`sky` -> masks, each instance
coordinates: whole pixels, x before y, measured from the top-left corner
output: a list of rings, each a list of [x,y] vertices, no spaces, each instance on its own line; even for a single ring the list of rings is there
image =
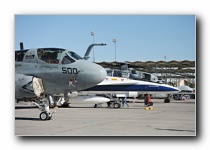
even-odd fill
[[[95,60],[97,62],[104,62],[102,61],[110,62],[115,61],[115,51],[116,49],[116,61],[124,62],[125,61],[158,61],[163,60],[170,61],[175,60],[179,61],[186,60],[195,60],[195,42],[196,38],[195,34],[196,28],[195,23],[196,18],[195,15],[15,15],[15,49],[19,51],[19,43],[24,42],[24,48],[33,48],[54,47],[63,48],[74,51],[83,57],[89,45],[93,43],[93,36],[91,36],[92,30],[95,34],[94,39],[94,43],[106,43],[108,46],[98,46],[94,48]],[[89,61],[93,61],[93,52],[91,52]],[[117,40],[115,49],[115,44],[113,41],[114,37]]]

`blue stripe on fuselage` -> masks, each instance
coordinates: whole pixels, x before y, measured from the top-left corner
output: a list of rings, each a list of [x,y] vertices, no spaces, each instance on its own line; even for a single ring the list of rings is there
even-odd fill
[[[96,86],[95,86],[91,88],[84,90],[87,91],[161,91],[159,92],[164,91],[176,91],[175,89],[168,87],[163,86],[159,85],[161,86],[147,85],[98,85]]]

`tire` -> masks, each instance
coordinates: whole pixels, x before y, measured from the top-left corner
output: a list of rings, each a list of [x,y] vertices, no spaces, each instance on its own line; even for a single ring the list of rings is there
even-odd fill
[[[120,104],[118,103],[114,103],[114,108],[120,108]]]
[[[107,108],[111,108],[111,102],[107,102]]]
[[[150,102],[146,105],[150,106],[153,106],[153,102]]]
[[[164,102],[166,103],[170,103],[170,99],[165,99]]]
[[[41,112],[40,115],[40,120],[45,121],[49,119],[49,114],[46,112]]]
[[[69,107],[69,104],[71,103],[68,103],[64,102],[64,104],[60,107]]]
[[[115,107],[115,103],[113,102],[110,103],[110,108],[115,108],[114,105]]]

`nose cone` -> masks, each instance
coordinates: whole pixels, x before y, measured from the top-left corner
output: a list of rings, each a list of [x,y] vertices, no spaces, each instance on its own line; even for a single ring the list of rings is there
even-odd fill
[[[87,89],[88,88],[92,87],[100,83],[106,78],[107,74],[106,70],[102,67],[101,66],[94,63],[88,62],[86,60],[86,67],[84,69],[84,75],[85,73],[84,81],[84,85]]]
[[[100,83],[106,78],[107,74],[106,70],[101,66],[96,64],[93,64],[92,68],[93,72],[92,71],[93,74],[92,75],[93,79],[92,77],[93,81],[94,82],[98,84]]]
[[[175,87],[173,87],[174,91],[174,93],[182,92],[181,91],[179,88]]]
[[[168,92],[169,93],[177,93],[181,91],[181,90],[175,87],[168,85],[162,85],[162,89]]]

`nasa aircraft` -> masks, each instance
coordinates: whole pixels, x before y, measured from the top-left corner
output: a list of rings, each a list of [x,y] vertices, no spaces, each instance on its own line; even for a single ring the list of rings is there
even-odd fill
[[[164,93],[167,94],[176,93],[180,92],[180,89],[173,87],[169,85],[162,84],[156,83],[130,79],[121,77],[109,77],[107,76],[105,80],[104,78],[104,81],[95,86],[81,91],[80,93],[85,94],[103,94],[107,96],[110,95],[114,95],[117,97],[137,97],[139,93],[144,94]],[[120,108],[120,106],[119,102],[114,101],[110,101],[110,106],[112,106],[115,108]],[[149,105],[153,105],[151,101]],[[109,98],[113,99],[112,97]]]
[[[95,105],[94,107],[101,107],[101,104],[106,103],[112,108],[119,108],[122,106],[121,105],[118,100],[114,99],[114,97],[136,97],[140,94],[158,94],[162,93],[163,94],[168,94],[177,93],[181,90],[180,89],[168,85],[151,82],[136,80],[131,79],[122,77],[113,77],[107,76],[104,80],[104,81],[100,83],[93,87],[75,93],[69,94],[69,102],[73,104],[80,103],[96,104]],[[54,101],[58,101],[58,106],[61,100],[62,101],[65,99],[61,95],[57,95]],[[153,105],[152,101],[147,105]]]
[[[21,100],[38,98],[42,99],[43,103],[41,106],[37,103],[33,103],[41,110],[40,117],[41,120],[47,120],[51,119],[52,115],[49,110],[49,104],[48,95],[64,93],[65,99],[68,99],[68,92],[72,93],[92,87],[101,82],[105,79],[107,74],[104,68],[94,63],[86,61],[89,57],[91,49],[95,46],[104,46],[107,44],[91,44],[88,48],[86,53],[83,58],[78,55],[75,52],[60,48],[48,48],[28,49],[15,51],[15,100]]]
[[[115,69],[110,69],[106,70],[108,76],[117,77],[122,77],[131,79],[136,80],[151,82],[156,83],[165,84],[165,82],[161,80],[158,80],[157,76],[156,76],[152,74],[140,71],[138,71],[132,68],[128,68],[128,65],[126,64],[121,66],[121,70]],[[164,99],[165,104],[166,103],[169,103],[171,98],[172,98],[172,93],[164,93],[164,91],[162,92],[156,93],[152,93],[152,94],[151,98]],[[133,97],[135,97],[135,98],[140,96],[141,97],[145,97],[143,93],[140,91],[138,95],[136,96],[134,93]]]

